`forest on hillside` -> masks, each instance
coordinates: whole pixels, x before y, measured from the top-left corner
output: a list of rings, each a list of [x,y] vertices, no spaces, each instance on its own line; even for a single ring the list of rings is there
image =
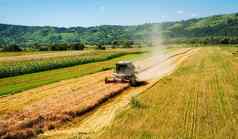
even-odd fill
[[[107,25],[98,26],[92,27],[73,27],[69,28],[59,27],[51,27],[47,26],[43,27],[31,26],[24,26],[14,25],[0,24],[0,47],[1,49],[5,48],[10,49],[17,47],[21,48],[31,48],[38,49],[47,50],[51,47],[60,49],[63,45],[67,47],[63,49],[71,49],[72,47],[76,49],[82,49],[81,44],[94,45],[112,45],[115,47],[123,45],[124,46],[128,46],[131,44],[138,44],[145,43],[149,44],[153,37],[154,36],[162,38],[164,43],[192,43],[215,44],[238,44],[238,13],[233,14],[218,15],[209,17],[194,19],[183,21],[172,22],[156,23],[152,23],[140,25],[129,26]],[[80,45],[75,46],[75,44],[80,44]],[[81,48],[76,48],[78,46]]]

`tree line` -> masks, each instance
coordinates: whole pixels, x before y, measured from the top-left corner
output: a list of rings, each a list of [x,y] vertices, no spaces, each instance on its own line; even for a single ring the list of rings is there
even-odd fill
[[[87,44],[81,43],[77,43],[65,44],[67,43],[59,44],[37,44],[37,43],[30,46],[23,46],[15,44],[5,45],[0,45],[0,51],[7,52],[11,52],[28,51],[59,51],[76,50],[85,50],[83,49],[87,48]],[[131,48],[135,47],[136,44],[137,48],[139,46],[141,46],[141,44],[136,43],[132,41],[113,41],[110,45],[109,44],[110,48]],[[94,45],[92,45],[95,49],[100,50],[106,50],[108,46],[108,44],[98,43]]]
[[[12,52],[16,51],[15,52],[28,50],[35,51],[57,51],[74,50],[84,50],[85,46],[84,44],[80,43],[75,43],[71,44],[60,44],[44,45],[34,44],[33,46],[29,47],[26,48],[16,44],[5,45],[1,45],[0,47],[1,51],[7,51]]]

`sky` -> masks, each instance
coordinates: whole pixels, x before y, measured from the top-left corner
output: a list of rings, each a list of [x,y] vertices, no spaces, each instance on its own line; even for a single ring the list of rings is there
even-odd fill
[[[238,0],[0,0],[0,23],[13,24],[18,25],[41,26],[56,26],[61,27],[84,26],[84,27],[100,25],[133,25],[156,22],[175,21],[184,20],[192,18],[204,17],[212,15],[222,14],[227,13],[233,13],[238,12]]]

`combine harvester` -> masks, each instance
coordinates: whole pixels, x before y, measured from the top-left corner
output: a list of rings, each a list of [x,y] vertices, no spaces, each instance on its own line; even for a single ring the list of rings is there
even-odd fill
[[[107,77],[105,78],[105,82],[106,84],[111,83],[128,83],[132,86],[136,86],[138,82],[137,80],[136,73],[138,73],[134,70],[136,69],[133,63],[129,61],[121,61],[116,64],[116,68],[113,74],[112,73],[112,77]]]

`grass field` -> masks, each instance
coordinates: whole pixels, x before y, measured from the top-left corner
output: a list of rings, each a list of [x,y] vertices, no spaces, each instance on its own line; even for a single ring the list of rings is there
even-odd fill
[[[71,67],[58,69],[35,73],[22,75],[13,77],[4,78],[0,79],[0,96],[5,95],[13,94],[19,92],[29,89],[44,85],[63,80],[73,78],[79,77],[85,75],[94,73],[105,70],[111,69],[113,66],[117,61],[126,60],[132,60],[137,58],[143,54],[130,54],[128,55],[127,55],[116,58],[109,60],[106,61],[93,63],[80,65]]]
[[[162,138],[166,139],[170,138],[193,139],[211,139],[238,138],[238,78],[238,62],[237,47],[204,47],[196,54],[191,57],[179,67],[177,71],[161,80],[153,87],[141,95],[133,99],[131,103],[131,107],[125,112],[119,115],[110,127],[106,128],[103,132],[95,137],[104,139],[115,138]]]

